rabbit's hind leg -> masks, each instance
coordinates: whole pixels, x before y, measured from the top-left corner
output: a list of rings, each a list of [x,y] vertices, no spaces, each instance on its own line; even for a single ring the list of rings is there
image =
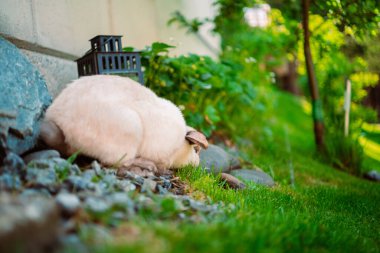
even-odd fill
[[[61,129],[52,121],[48,120],[44,120],[41,125],[40,133],[39,137],[46,145],[57,150],[62,154],[60,155],[69,155],[73,153],[72,149],[65,141],[65,137]]]
[[[127,172],[131,172],[140,176],[146,177],[155,175],[159,170],[158,169],[155,163],[147,159],[143,158],[135,158],[129,160],[120,168],[119,169],[117,173],[118,176],[123,177],[128,174],[127,173]]]

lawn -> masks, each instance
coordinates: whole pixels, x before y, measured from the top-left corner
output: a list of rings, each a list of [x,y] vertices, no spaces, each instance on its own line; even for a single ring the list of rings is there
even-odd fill
[[[275,112],[266,127],[270,133],[266,141],[258,141],[258,136],[247,135],[255,145],[243,145],[239,147],[244,157],[273,176],[277,183],[275,187],[269,188],[250,184],[247,189],[238,191],[223,188],[216,177],[205,173],[200,168],[186,168],[177,172],[179,176],[191,186],[189,192],[193,197],[214,202],[223,201],[226,207],[225,215],[210,221],[186,222],[175,220],[160,220],[140,217],[116,228],[114,232],[115,243],[108,245],[94,244],[97,252],[195,252],[349,252],[380,252],[380,184],[364,180],[335,169],[317,159],[314,149],[310,111],[310,107],[305,101],[277,91],[278,101],[274,106]],[[365,166],[379,167],[380,161],[378,128],[367,125],[364,129],[366,135],[361,139],[366,149],[367,160]]]

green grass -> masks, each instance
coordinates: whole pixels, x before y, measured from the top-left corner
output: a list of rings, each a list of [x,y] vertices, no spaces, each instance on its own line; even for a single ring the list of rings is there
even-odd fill
[[[380,171],[380,124],[364,124],[362,129],[363,135],[360,139],[361,144],[364,148],[364,152],[366,156],[366,158],[363,166],[365,171],[371,170],[375,170]]]
[[[278,93],[277,104],[273,106],[276,112],[266,126],[271,134],[253,148],[249,145],[239,147],[249,160],[273,176],[277,184],[274,188],[252,185],[244,190],[238,191],[222,188],[215,177],[195,168],[185,168],[177,174],[191,186],[193,196],[208,196],[215,202],[222,201],[227,205],[235,205],[235,210],[230,212],[226,219],[220,219],[209,222],[191,223],[140,219],[126,223],[125,233],[116,233],[115,237],[116,243],[98,248],[99,252],[245,252],[380,252],[380,184],[364,180],[334,169],[315,157],[309,106],[303,101],[286,94]],[[365,138],[378,144],[378,135],[372,131],[376,135]],[[294,168],[294,185],[290,179],[290,168]],[[254,141],[259,140],[258,136],[246,134]],[[374,165],[380,161],[372,157]]]

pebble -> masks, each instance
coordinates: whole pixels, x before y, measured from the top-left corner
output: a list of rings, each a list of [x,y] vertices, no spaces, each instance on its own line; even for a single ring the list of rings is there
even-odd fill
[[[60,192],[55,198],[58,205],[61,209],[62,213],[66,216],[71,216],[76,213],[79,209],[81,205],[81,203],[78,197],[74,194],[64,192]]]
[[[110,210],[111,206],[111,205],[109,202],[102,198],[98,197],[94,197],[90,196],[85,201],[85,206],[86,210],[97,217],[104,214]]]
[[[84,178],[80,176],[70,175],[64,182],[66,186],[67,186],[69,190],[74,192],[78,191],[91,190],[95,190],[96,187],[95,184],[88,179]]]
[[[26,164],[27,164],[33,160],[49,159],[54,158],[60,158],[60,155],[58,151],[54,150],[43,150],[41,151],[30,153],[24,156],[23,159],[25,163]]]
[[[113,206],[122,206],[122,207],[131,203],[131,200],[126,193],[120,192],[116,192],[108,196],[109,199]]]
[[[1,175],[0,176],[0,190],[9,191],[17,191],[21,189],[21,181],[18,175],[16,174],[5,173]]]
[[[156,192],[156,190],[157,182],[152,180],[152,179],[147,178],[146,180],[145,178],[143,185],[141,187],[141,191],[142,193],[147,192]]]
[[[71,166],[71,164],[66,160],[59,157],[54,157],[56,158],[46,159],[33,160],[28,163],[28,168],[45,169],[59,169],[70,168]]]
[[[91,181],[96,178],[97,178],[97,176],[94,170],[85,170],[81,175],[81,177],[87,181]]]
[[[95,171],[96,175],[100,177],[104,175],[104,172],[101,167],[99,163],[95,160],[91,163],[91,168]]]
[[[3,161],[2,160],[3,164],[0,168],[0,172],[7,172],[13,174],[13,173],[17,173],[21,174],[23,173],[25,168],[25,164],[21,157],[20,157],[16,154],[12,152],[8,152],[7,155]],[[1,160],[0,163],[1,165]]]
[[[157,185],[157,192],[162,195],[168,194],[169,192],[167,189],[160,185]]]
[[[145,178],[126,170],[122,171],[104,168],[96,161],[92,162],[90,168],[82,172],[77,164],[71,164],[66,160],[56,156],[53,151],[52,157],[47,159],[43,158],[48,153],[36,154],[30,154],[31,157],[23,157],[28,163],[27,170],[23,169],[24,176],[19,176],[5,170],[0,170],[0,189],[10,191],[16,190],[20,192],[19,198],[25,201],[29,201],[37,197],[50,199],[55,205],[61,218],[60,224],[62,233],[61,240],[64,248],[80,247],[79,252],[86,252],[76,234],[92,230],[97,234],[95,237],[101,236],[110,237],[106,226],[115,226],[124,220],[131,219],[138,213],[145,213],[149,219],[156,217],[166,219],[175,217],[190,221],[198,221],[206,220],[204,216],[215,215],[215,205],[210,205],[194,200],[189,197],[176,195],[171,192],[181,192],[182,184],[172,184],[173,177],[172,173],[160,176],[150,176]],[[71,217],[83,212],[89,214],[85,220],[77,220]],[[90,223],[102,221],[102,227]],[[170,214],[165,214],[166,208]],[[33,214],[32,210],[28,213]]]
[[[170,189],[172,186],[171,181],[166,178],[162,176],[161,175],[160,180],[162,180],[162,187],[166,189]]]
[[[25,189],[21,192],[20,197],[23,198],[28,199],[32,198],[37,197],[51,198],[51,194],[50,193],[47,189],[42,188],[40,189]]]
[[[71,175],[80,175],[82,173],[78,165],[77,164],[73,164],[70,169]]]
[[[119,190],[126,192],[131,192],[136,190],[136,185],[131,182],[132,181],[126,180],[121,180],[117,179],[115,183],[115,187],[118,191]]]
[[[105,175],[102,179],[103,182],[107,183],[109,188],[111,188],[115,185],[117,181],[117,177],[115,175],[111,174],[106,174],[108,175]]]
[[[44,169],[28,168],[26,174],[26,180],[30,185],[40,187],[44,187],[50,189],[51,189],[57,185],[57,177],[55,171],[52,169]]]

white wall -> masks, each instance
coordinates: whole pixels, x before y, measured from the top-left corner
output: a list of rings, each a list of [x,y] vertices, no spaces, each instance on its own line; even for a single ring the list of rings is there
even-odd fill
[[[123,35],[124,46],[129,45],[140,48],[155,41],[161,41],[175,43],[178,47],[178,53],[185,53],[190,52],[203,54],[214,55],[194,34],[186,34],[184,29],[179,29],[177,25],[167,26],[167,22],[175,10],[179,10],[189,18],[199,18],[212,17],[215,12],[212,6],[212,0],[79,0],[0,0],[0,33],[70,54],[79,56],[88,50],[89,46],[88,40],[96,35],[103,34]],[[217,51],[219,47],[219,41],[217,37],[210,35],[207,28],[200,31],[202,35]]]
[[[202,28],[201,33],[201,39],[195,35],[185,33],[185,29],[179,29],[177,25],[167,26],[167,22],[175,10],[179,10],[188,18],[200,18],[211,17],[216,13],[212,5],[213,0],[0,0],[0,34],[28,42],[39,47],[50,49],[70,55],[70,59],[56,59],[51,70],[46,62],[55,60],[51,58],[44,59],[44,54],[50,54],[42,50],[36,53],[34,49],[26,47],[28,56],[47,78],[51,90],[55,95],[68,82],[76,77],[76,65],[71,58],[80,57],[90,48],[89,39],[97,35],[106,34],[123,35],[123,46],[131,46],[141,49],[155,41],[160,41],[175,45],[177,49],[173,50],[172,54],[197,53],[217,57],[219,46],[219,38],[209,33],[210,27]],[[65,71],[56,72],[60,64]]]

